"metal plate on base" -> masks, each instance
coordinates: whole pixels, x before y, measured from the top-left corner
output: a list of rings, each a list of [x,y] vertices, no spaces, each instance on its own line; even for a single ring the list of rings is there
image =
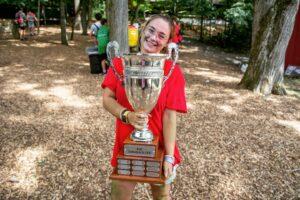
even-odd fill
[[[158,184],[164,184],[165,182],[165,177],[154,178],[150,177],[133,176],[123,175],[117,174],[116,170],[114,170],[110,177],[110,179],[115,180],[120,180],[129,181],[145,183]]]
[[[124,155],[129,156],[133,156],[150,157],[155,157],[155,146],[146,145],[142,146],[143,145],[137,145],[125,144],[124,147]]]

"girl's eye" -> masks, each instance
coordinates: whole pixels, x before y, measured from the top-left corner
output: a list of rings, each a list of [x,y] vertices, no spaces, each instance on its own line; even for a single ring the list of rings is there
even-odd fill
[[[156,31],[154,29],[150,29],[148,30],[150,33],[154,33]]]
[[[165,35],[159,34],[159,38],[162,40],[165,40],[166,39]]]

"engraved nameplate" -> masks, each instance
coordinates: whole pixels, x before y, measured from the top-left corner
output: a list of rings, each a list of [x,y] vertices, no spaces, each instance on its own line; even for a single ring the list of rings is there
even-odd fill
[[[118,174],[125,175],[130,175],[130,171],[128,170],[118,170]]]
[[[148,161],[147,164],[147,166],[154,167],[158,167],[161,165],[159,164],[161,163],[157,162]]]
[[[142,166],[132,166],[132,170],[140,171],[144,171],[146,169]]]
[[[160,68],[142,67],[144,68],[138,67],[125,67],[124,72],[125,70],[125,77],[131,77],[148,78],[161,78],[163,75],[164,71]]]
[[[158,167],[148,167],[147,166],[146,171],[159,172],[160,170],[160,168]]]
[[[133,145],[128,144],[124,145],[124,155],[130,156],[134,156],[149,157],[155,157],[155,146],[148,146]]]
[[[145,165],[145,161],[141,161],[133,160],[132,163],[134,165],[144,166]]]
[[[145,175],[144,171],[132,171],[132,175],[135,176],[144,176]]]
[[[117,163],[118,161],[118,164],[124,164],[129,165],[130,164],[130,160],[118,159]]]
[[[118,169],[121,169],[126,170],[130,169],[130,165],[124,165],[118,164]]]
[[[158,177],[161,175],[159,173],[153,172],[146,172],[146,176],[149,177]]]

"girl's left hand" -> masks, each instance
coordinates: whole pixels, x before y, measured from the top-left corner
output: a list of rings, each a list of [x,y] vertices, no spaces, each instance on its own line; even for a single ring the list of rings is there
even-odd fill
[[[164,169],[164,174],[166,178],[168,178],[172,175],[173,169],[173,165],[169,162],[164,161],[163,165]]]

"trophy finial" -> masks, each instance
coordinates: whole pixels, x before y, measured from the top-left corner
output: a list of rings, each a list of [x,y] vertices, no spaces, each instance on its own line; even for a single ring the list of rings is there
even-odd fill
[[[119,45],[116,41],[112,41],[107,44],[106,53],[107,51],[107,56],[109,63],[112,68],[114,73],[121,82],[123,78],[123,77],[117,73],[117,72],[114,66],[112,60],[113,62],[114,57],[118,57],[120,56],[119,49]],[[114,51],[113,54],[114,53],[112,58],[112,50]]]
[[[177,44],[172,42],[173,43],[169,43],[168,46],[168,59],[173,59],[173,63],[171,69],[166,77],[165,75],[164,78],[164,85],[167,80],[168,80],[172,73],[174,69],[176,63],[177,63],[179,51],[178,49],[178,45]],[[173,54],[174,55],[174,59],[173,56]],[[173,53],[174,50],[174,54]]]

